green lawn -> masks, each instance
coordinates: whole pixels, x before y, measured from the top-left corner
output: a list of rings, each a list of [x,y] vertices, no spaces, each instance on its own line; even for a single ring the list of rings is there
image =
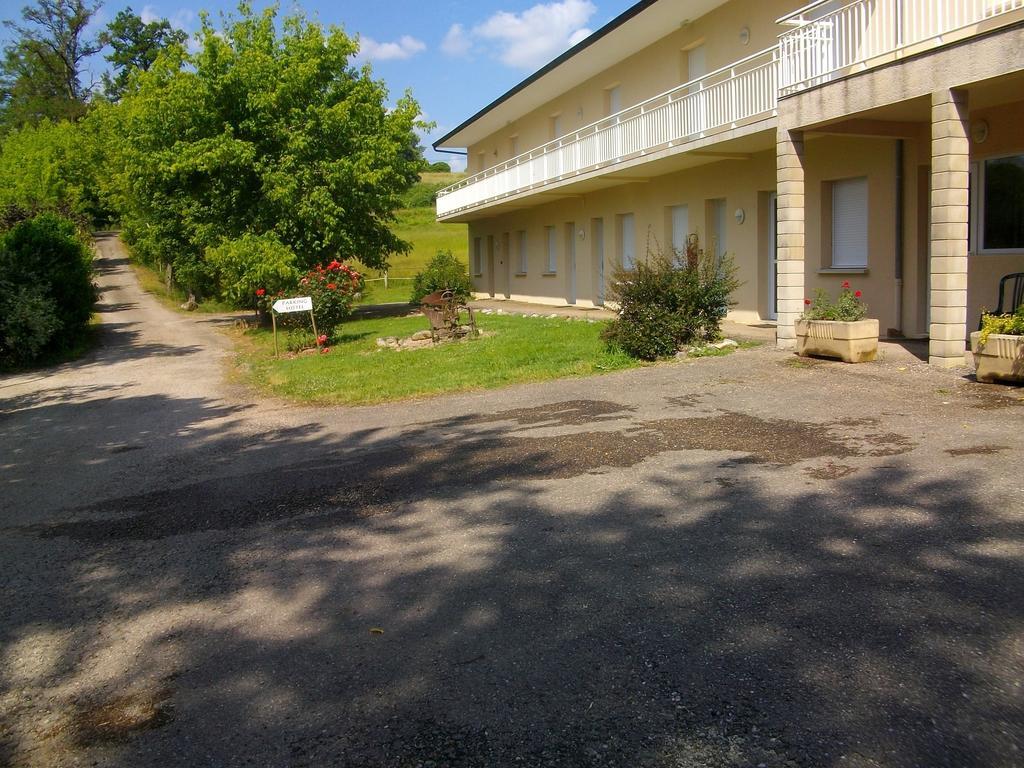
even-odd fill
[[[592,374],[634,367],[640,363],[619,352],[609,352],[600,338],[602,323],[508,316],[479,316],[479,325],[488,335],[474,340],[400,352],[376,347],[376,338],[389,336],[406,337],[429,326],[424,316],[407,317],[357,320],[345,323],[329,354],[274,360],[272,334],[267,330],[247,331],[242,338],[239,366],[244,377],[264,393],[306,403],[343,404],[365,404],[477,389],[494,388],[518,383]]]
[[[364,305],[368,304],[405,303],[409,301],[411,295],[413,282],[407,279],[391,281],[386,289],[382,281],[367,282],[365,291],[358,303]]]

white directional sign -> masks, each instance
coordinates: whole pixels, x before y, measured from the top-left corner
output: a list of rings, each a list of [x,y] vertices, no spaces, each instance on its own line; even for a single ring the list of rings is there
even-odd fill
[[[275,312],[280,313],[292,313],[296,312],[313,311],[312,297],[296,297],[294,298],[280,299],[274,302],[272,307]]]

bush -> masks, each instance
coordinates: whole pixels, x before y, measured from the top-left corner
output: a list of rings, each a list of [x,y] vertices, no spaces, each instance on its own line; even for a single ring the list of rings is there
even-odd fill
[[[819,288],[814,299],[805,299],[805,309],[803,317],[808,320],[825,320],[850,322],[859,320],[865,317],[868,308],[861,299],[861,291],[851,289],[849,281],[843,281],[838,299],[834,303],[828,294]]]
[[[605,330],[604,337],[609,346],[617,346],[634,358],[651,360],[672,355],[684,345],[711,342],[721,338],[720,325],[732,303],[730,296],[740,284],[735,277],[736,270],[731,258],[718,259],[700,250],[696,238],[692,236],[686,252],[666,255],[661,252],[649,252],[646,261],[639,262],[633,270],[619,269],[614,273],[609,297],[619,304],[618,316]]]
[[[77,343],[87,329],[97,294],[92,278],[93,273],[92,254],[88,244],[78,235],[74,222],[51,213],[44,213],[17,223],[0,239],[0,366],[24,365],[38,359],[44,352],[68,349]]]
[[[411,303],[418,304],[423,297],[434,292],[448,290],[452,291],[456,299],[463,302],[468,301],[472,293],[472,285],[466,268],[450,250],[440,251],[433,257],[424,270],[414,277]]]
[[[983,312],[980,342],[983,346],[986,343],[990,334],[1024,335],[1024,304],[1021,304],[1013,314],[996,315]]]
[[[441,189],[448,185],[444,183],[437,183],[417,182],[407,191],[402,195],[402,208],[414,208],[431,207],[436,204],[437,192]]]
[[[206,260],[212,270],[219,285],[222,298],[238,308],[253,308],[257,290],[274,293],[293,287],[298,279],[298,272],[295,266],[296,257],[292,250],[272,234],[255,235],[247,234],[238,239],[224,241],[218,246],[207,251]]]
[[[311,270],[298,281],[299,294],[311,296],[313,303],[313,313],[320,333],[329,335],[346,319],[351,315],[353,305],[362,293],[365,285],[363,276],[352,268],[335,261],[325,266],[318,266]]]

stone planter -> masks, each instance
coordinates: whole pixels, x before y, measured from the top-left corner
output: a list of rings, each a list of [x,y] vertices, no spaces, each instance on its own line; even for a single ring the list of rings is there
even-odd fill
[[[977,381],[989,383],[1024,383],[1024,336],[1004,334],[990,334],[985,344],[981,345],[980,339],[981,331],[971,333],[971,349],[974,355]]]
[[[878,345],[879,323],[877,319],[866,319],[849,322],[844,321],[810,320],[801,319],[796,321],[797,355],[834,358],[850,363],[866,362],[876,359]]]

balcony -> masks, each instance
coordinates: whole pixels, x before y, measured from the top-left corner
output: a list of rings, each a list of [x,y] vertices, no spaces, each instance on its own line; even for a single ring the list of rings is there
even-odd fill
[[[797,25],[794,29],[779,36],[779,78],[780,96],[790,95],[853,73],[864,70],[1014,21],[1010,14],[1024,9],[1024,0],[857,0],[848,4],[827,0],[814,3],[781,19],[781,23]]]
[[[661,149],[686,145],[774,115],[777,101],[777,48],[773,47],[661,94],[465,179],[437,192],[437,217],[443,218],[525,192],[534,191],[596,171],[601,171]]]

